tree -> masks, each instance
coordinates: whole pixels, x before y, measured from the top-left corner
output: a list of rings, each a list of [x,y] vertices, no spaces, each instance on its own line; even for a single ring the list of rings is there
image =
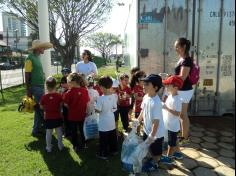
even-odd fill
[[[85,45],[95,49],[100,53],[105,60],[107,65],[107,63],[110,59],[109,57],[111,53],[112,49],[116,44],[121,43],[121,39],[117,36],[113,34],[109,33],[104,33],[100,32],[91,35],[86,38]]]
[[[79,40],[89,33],[96,30],[101,27],[104,22],[107,18],[110,11],[112,7],[112,0],[49,0],[49,17],[50,39],[54,46],[54,49],[63,57],[63,66],[71,67],[71,65],[75,56],[75,49]],[[19,15],[23,17],[34,31],[38,32],[38,21],[37,0],[5,0],[5,3],[12,14]]]

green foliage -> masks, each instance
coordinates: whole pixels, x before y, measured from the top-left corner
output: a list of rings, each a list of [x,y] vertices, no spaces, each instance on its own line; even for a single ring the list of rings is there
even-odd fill
[[[105,65],[106,62],[104,58],[97,56],[93,56],[93,60],[97,67],[98,68],[100,68]]]
[[[109,162],[103,161],[96,158],[96,153],[98,149],[98,140],[89,141],[88,145],[88,149],[80,151],[78,155],[73,151],[72,146],[69,140],[63,138],[63,142],[65,146],[65,150],[61,152],[57,149],[56,136],[54,133],[52,142],[54,146],[51,154],[45,153],[45,138],[43,137],[35,138],[30,135],[33,121],[33,114],[29,113],[20,113],[17,111],[18,105],[21,101],[21,99],[25,94],[25,88],[21,85],[20,87],[12,88],[4,90],[4,93],[6,101],[4,104],[0,102],[0,116],[1,120],[0,127],[0,144],[1,142],[0,153],[1,158],[0,167],[0,175],[13,176],[19,175],[26,176],[68,176],[80,175],[83,176],[128,176],[128,174],[122,170],[120,159],[120,153],[116,156],[111,156]],[[109,74],[113,75],[115,72],[114,66],[110,66],[99,69],[100,74]],[[119,145],[119,149],[121,152],[121,145],[122,141],[120,139]],[[122,68],[122,71],[127,72],[129,68]],[[119,127],[121,128],[121,123],[119,123]],[[60,75],[56,75],[58,78]]]
[[[89,36],[84,41],[84,45],[96,49],[102,56],[102,57],[106,59],[106,62],[111,52],[113,47],[118,44],[122,44],[122,41],[119,36],[117,36],[111,33],[106,33],[98,32],[100,33],[96,33]]]

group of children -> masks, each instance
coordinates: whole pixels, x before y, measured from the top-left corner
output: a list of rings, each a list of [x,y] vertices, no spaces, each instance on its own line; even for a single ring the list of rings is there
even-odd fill
[[[182,79],[177,76],[172,76],[164,80],[158,75],[152,74],[147,77],[145,73],[136,68],[131,70],[131,82],[128,74],[121,75],[117,81],[108,76],[101,77],[97,82],[99,86],[94,85],[93,77],[86,78],[82,75],[77,73],[70,73],[70,71],[65,69],[62,71],[63,75],[61,82],[61,88],[60,93],[57,93],[56,80],[52,77],[47,78],[46,82],[47,92],[41,99],[40,104],[45,113],[46,139],[46,150],[51,153],[52,149],[51,141],[52,135],[52,130],[56,128],[58,139],[58,146],[59,150],[63,150],[62,135],[62,126],[64,121],[64,136],[70,136],[73,147],[76,152],[87,147],[83,131],[84,120],[88,116],[94,113],[99,113],[98,127],[99,133],[99,148],[98,157],[106,160],[110,154],[115,155],[118,151],[117,143],[118,129],[118,121],[120,116],[124,131],[129,132],[129,123],[134,113],[134,118],[133,123],[139,124],[142,123],[143,131],[143,140],[150,144],[150,152],[157,163],[172,164],[172,159],[182,159],[182,155],[177,144],[177,135],[180,130],[180,122],[181,102],[178,96],[178,90],[183,84]],[[162,148],[166,129],[168,132],[168,148],[167,155],[163,156]],[[165,84],[168,94],[168,98],[163,102],[157,93]],[[167,123],[167,129],[165,127],[163,117],[163,108],[167,115],[165,122]],[[77,131],[79,128],[81,145],[79,144]]]

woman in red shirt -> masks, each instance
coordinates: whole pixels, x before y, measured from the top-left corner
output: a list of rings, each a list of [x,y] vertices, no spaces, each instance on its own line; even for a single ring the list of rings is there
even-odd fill
[[[131,100],[132,92],[130,87],[129,86],[129,76],[126,74],[124,74],[120,76],[120,83],[118,91],[118,114],[120,114],[121,119],[123,127],[124,128],[126,132],[128,132],[129,120],[129,113],[131,104]]]
[[[77,130],[78,126],[79,128],[81,139],[82,145],[81,149],[86,147],[85,139],[83,131],[84,119],[85,121],[87,107],[89,100],[90,102],[88,91],[86,87],[86,82],[83,77],[80,74],[76,73],[71,73],[67,78],[68,83],[69,87],[70,88],[68,92],[66,92],[63,98],[64,103],[68,108],[68,118],[69,126],[71,133],[73,147],[76,152],[78,152],[80,147],[79,147]]]
[[[52,148],[51,139],[52,141],[52,135],[53,129],[56,129],[58,141],[58,146],[59,150],[62,150],[64,146],[62,142],[62,116],[61,112],[62,102],[62,98],[61,94],[57,93],[56,90],[56,82],[55,78],[51,77],[48,77],[46,81],[46,85],[48,93],[42,96],[41,100],[40,101],[40,106],[44,111],[44,115],[46,131],[46,150],[47,152],[51,152]]]

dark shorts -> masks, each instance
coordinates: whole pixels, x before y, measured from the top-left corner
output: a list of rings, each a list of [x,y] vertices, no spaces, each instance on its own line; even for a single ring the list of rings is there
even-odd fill
[[[178,132],[173,132],[168,130],[168,145],[171,147],[176,147],[177,145],[177,138]]]
[[[47,119],[49,120],[45,120],[45,128],[48,129],[52,129],[57,128],[61,126],[62,126],[62,119]]]
[[[152,155],[154,156],[158,156],[162,155],[163,150],[162,149],[163,147],[164,137],[156,139],[152,144],[151,144],[149,149]],[[144,133],[143,138],[144,142],[146,140],[148,136],[146,136],[148,135]]]

